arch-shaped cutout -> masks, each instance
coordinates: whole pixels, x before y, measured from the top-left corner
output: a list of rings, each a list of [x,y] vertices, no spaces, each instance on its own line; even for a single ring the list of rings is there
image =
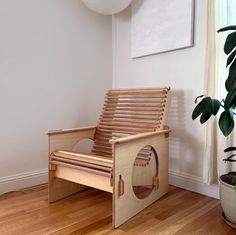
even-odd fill
[[[81,140],[74,146],[73,151],[76,152],[86,154],[90,153],[92,149],[94,141],[90,139],[86,138]]]
[[[152,146],[148,145],[146,145],[139,151],[134,162],[132,174],[132,185],[134,193],[138,199],[143,199],[149,196],[155,187],[157,187],[158,171],[158,158],[157,154],[155,150]]]

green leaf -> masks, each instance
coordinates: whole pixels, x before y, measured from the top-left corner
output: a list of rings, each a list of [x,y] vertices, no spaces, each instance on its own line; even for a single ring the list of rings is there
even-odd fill
[[[231,109],[230,110],[226,110],[223,112],[221,114],[219,121],[219,125],[220,129],[224,135],[224,136],[228,136],[232,131],[234,127],[233,113]]]
[[[220,101],[219,101],[216,99],[211,99],[209,103],[210,103],[210,113],[214,115],[216,115],[220,108]]]
[[[225,54],[227,54],[227,55],[233,50],[236,45],[236,32],[232,32],[234,33],[230,33],[227,37],[225,42],[224,49]]]
[[[236,60],[234,60],[234,61],[230,66],[228,77],[225,83],[226,89],[228,91],[230,91],[236,88]]]
[[[200,119],[200,123],[202,124],[206,122],[211,116],[211,113],[207,111],[204,111],[201,116]]]
[[[230,30],[236,30],[236,25],[232,25],[230,26],[224,27],[220,29],[216,32],[219,32],[217,33]]]
[[[193,121],[195,119],[202,113],[206,110],[206,106],[205,106],[207,101],[211,98],[209,97],[207,97],[203,99],[202,98],[201,102],[198,103],[198,104],[193,111],[192,116]]]
[[[206,95],[201,95],[197,97],[196,98],[194,102],[197,103],[199,98],[201,98],[205,96]]]
[[[231,63],[234,59],[236,55],[236,50],[234,50],[229,56],[227,60],[226,67],[230,64],[231,64]]]
[[[226,152],[235,151],[236,149],[236,147],[229,147],[225,149],[224,152]]]
[[[230,109],[234,104],[236,100],[236,89],[232,89],[234,90],[230,90],[227,95],[225,99],[224,104],[225,109]]]

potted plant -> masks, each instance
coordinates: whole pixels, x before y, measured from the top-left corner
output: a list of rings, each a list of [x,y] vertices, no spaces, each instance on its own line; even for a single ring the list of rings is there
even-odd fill
[[[220,129],[224,136],[228,136],[232,132],[234,128],[234,115],[236,115],[236,25],[226,27],[222,28],[217,32],[231,31],[227,37],[225,41],[224,47],[224,51],[227,56],[226,68],[228,66],[228,76],[225,82],[225,87],[227,92],[225,98],[221,100],[216,99],[205,95],[198,96],[195,101],[196,105],[197,104],[193,111],[192,116],[193,121],[200,116],[200,123],[202,124],[206,122],[211,116],[215,116],[219,112],[220,116],[218,124]],[[220,196],[222,208],[224,212],[223,216],[228,224],[232,226],[236,227],[236,172],[230,172],[220,177]],[[232,158],[236,155],[236,147],[229,147],[224,150],[226,153],[234,151],[231,155],[223,160],[226,162],[231,162],[236,161]]]

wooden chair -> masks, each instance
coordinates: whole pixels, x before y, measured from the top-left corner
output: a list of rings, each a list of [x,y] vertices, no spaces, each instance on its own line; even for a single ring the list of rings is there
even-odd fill
[[[170,88],[146,88],[144,89],[123,89],[111,90],[106,93],[105,101],[101,115],[97,126],[84,128],[50,131],[47,133],[49,137],[49,201],[53,202],[72,194],[81,191],[87,186],[92,187],[112,193],[113,203],[113,227],[118,227],[130,218],[168,192],[168,143],[169,129],[166,125],[166,121],[168,106],[170,98]],[[84,154],[73,152],[74,146],[81,140],[86,138],[92,139],[94,143],[90,154]]]

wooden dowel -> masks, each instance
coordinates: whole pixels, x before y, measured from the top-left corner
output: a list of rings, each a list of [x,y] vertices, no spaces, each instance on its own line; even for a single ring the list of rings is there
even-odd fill
[[[109,177],[111,176],[111,173],[109,173],[101,171],[88,168],[75,165],[64,163],[63,163],[59,161],[51,160],[50,163],[53,164],[66,167],[76,169],[82,170],[96,174],[97,174]]]
[[[52,155],[51,157],[50,155],[50,159],[55,160],[59,162],[71,164],[80,166],[85,167],[91,168],[92,169],[99,170],[110,173],[112,168],[110,167],[103,166],[95,164],[83,162],[81,161],[79,161],[68,159],[57,157]]]
[[[102,164],[104,166],[108,166],[108,167],[112,166],[113,161],[111,160],[113,159],[106,158],[99,156],[94,156],[83,154],[76,153],[65,151],[54,151],[53,154],[55,156],[65,158],[65,159],[78,160],[85,162],[87,162],[100,165]]]

